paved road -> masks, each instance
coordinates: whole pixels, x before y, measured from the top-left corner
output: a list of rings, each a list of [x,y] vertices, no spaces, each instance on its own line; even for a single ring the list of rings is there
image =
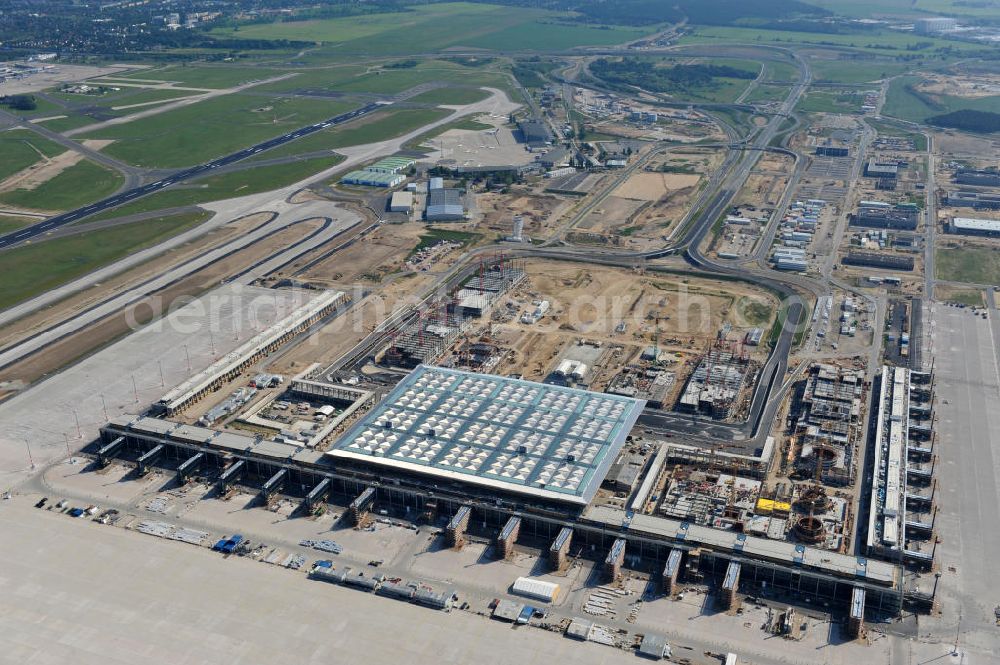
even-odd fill
[[[345,123],[363,116],[389,104],[389,102],[374,102],[318,123],[301,128],[209,162],[177,172],[155,182],[139,186],[70,212],[64,213],[0,237],[0,249],[12,247],[64,225],[73,223],[87,216],[118,206],[204,174],[209,171],[235,163],[264,151],[331,127]]]

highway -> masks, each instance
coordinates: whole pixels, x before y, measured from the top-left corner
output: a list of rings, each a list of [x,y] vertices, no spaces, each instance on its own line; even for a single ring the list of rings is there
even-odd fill
[[[0,250],[12,247],[58,228],[78,221],[86,217],[121,205],[205,174],[211,171],[243,160],[262,152],[334,126],[351,121],[392,103],[381,101],[371,103],[354,110],[336,116],[324,121],[309,125],[200,165],[179,171],[157,181],[130,189],[84,207],[55,216],[0,237]]]

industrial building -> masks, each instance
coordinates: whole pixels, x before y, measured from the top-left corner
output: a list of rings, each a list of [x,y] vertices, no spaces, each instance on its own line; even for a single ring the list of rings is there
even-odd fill
[[[459,481],[505,492],[585,505],[593,497],[643,408],[643,401],[562,387],[421,365],[400,382],[392,392],[344,435],[328,453],[335,462],[343,458],[430,477],[442,482]]]
[[[546,123],[540,119],[532,118],[532,119],[519,122],[518,125],[523,140],[531,148],[540,148],[545,146],[550,143],[552,139],[552,135]]]
[[[1000,236],[1000,220],[980,219],[957,217],[953,217],[947,227],[949,232],[954,234],[975,236],[996,237]]]
[[[894,179],[898,177],[899,166],[896,162],[886,163],[880,162],[875,159],[870,159],[866,164],[864,170],[864,176],[874,178],[887,178]]]
[[[843,265],[871,267],[892,270],[910,271],[914,269],[915,261],[914,256],[871,251],[851,251],[842,260]]]
[[[413,159],[406,157],[388,157],[380,160],[371,165],[367,166],[365,170],[378,173],[395,174],[400,173],[412,167],[415,163]]]
[[[414,200],[412,192],[399,191],[392,194],[389,204],[389,211],[410,214],[413,209],[413,204]]]
[[[955,172],[953,176],[953,181],[959,184],[992,187],[1000,187],[1000,171],[993,170],[960,169]]]
[[[405,176],[401,174],[389,173],[366,170],[356,170],[348,173],[341,178],[340,182],[345,184],[352,185],[389,188],[397,186],[405,181]]]
[[[862,201],[859,205],[857,213],[850,215],[850,225],[855,226],[902,230],[916,230],[919,222],[920,213],[919,208],[900,205],[879,204]]]
[[[849,157],[849,148],[844,147],[820,146],[815,149],[815,155],[819,156],[840,157]]]
[[[429,189],[425,217],[429,221],[459,221],[465,219],[465,209],[461,190],[452,188],[434,187]]]
[[[1000,194],[978,191],[957,190],[948,192],[942,197],[942,204],[948,206],[972,208],[978,210],[993,210],[1000,209]]]
[[[957,20],[953,18],[945,17],[918,18],[914,23],[914,33],[921,35],[935,35],[956,30],[958,26]]]

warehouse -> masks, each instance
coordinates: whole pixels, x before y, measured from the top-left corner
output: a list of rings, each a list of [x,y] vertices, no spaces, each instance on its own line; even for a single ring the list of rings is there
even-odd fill
[[[340,182],[345,184],[389,188],[394,187],[400,184],[405,180],[405,175],[367,170],[351,171],[341,178]]]
[[[1000,209],[1000,194],[985,192],[958,190],[949,192],[944,195],[942,203],[945,205],[959,207],[967,207],[979,210],[991,210]]]
[[[464,219],[465,213],[461,190],[457,189],[440,187],[429,189],[426,216],[427,221],[458,221]]]
[[[413,206],[413,193],[400,191],[398,192],[394,192],[390,200],[389,207],[389,212],[399,212],[408,214],[412,212]]]
[[[533,148],[543,147],[551,141],[552,136],[547,125],[540,120],[536,119],[520,122],[519,126],[524,142]]]
[[[988,186],[996,187],[1000,185],[1000,171],[990,170],[975,170],[968,169],[956,171],[953,177],[954,182],[967,185]]]
[[[855,226],[903,230],[916,230],[919,220],[919,208],[900,206],[885,207],[881,205],[876,206],[863,202],[859,205],[858,212],[850,216],[850,225]]]
[[[507,378],[421,365],[403,379],[384,400],[346,433],[327,454],[335,460],[353,460],[446,480],[459,481],[522,495],[582,505],[591,500],[645,405],[641,400]]]
[[[915,265],[914,258],[911,256],[885,253],[881,252],[859,251],[848,253],[841,262],[845,265],[858,266],[862,266],[894,270],[912,271]]]
[[[865,177],[880,178],[887,178],[894,179],[897,177],[899,168],[897,164],[893,163],[881,163],[874,159],[870,159],[865,167],[864,172]]]
[[[994,237],[1000,236],[1000,220],[978,219],[971,218],[953,217],[948,226],[949,233],[964,235]]]

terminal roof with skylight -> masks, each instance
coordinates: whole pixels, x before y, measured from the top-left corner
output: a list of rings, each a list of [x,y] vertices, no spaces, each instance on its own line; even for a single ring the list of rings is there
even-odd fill
[[[421,365],[416,368],[376,407],[346,433],[328,454],[336,458],[346,458],[541,498],[584,504],[592,499],[608,469],[617,456],[645,404],[642,400],[508,378]]]

